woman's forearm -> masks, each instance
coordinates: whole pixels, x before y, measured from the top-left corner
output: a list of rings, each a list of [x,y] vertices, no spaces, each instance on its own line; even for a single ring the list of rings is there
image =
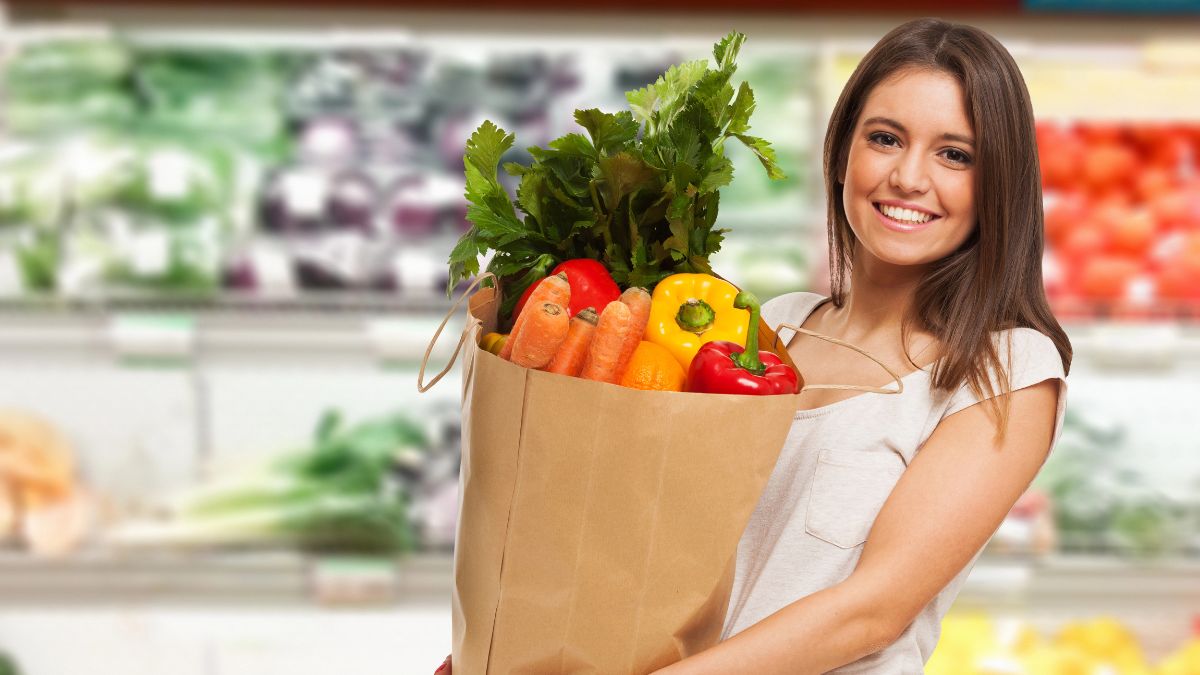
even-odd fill
[[[821,674],[881,650],[895,640],[897,633],[891,620],[881,611],[877,594],[872,594],[848,580],[794,602],[749,628],[712,648],[658,671],[654,675],[727,675],[731,673],[752,673],[756,675],[790,675]]]

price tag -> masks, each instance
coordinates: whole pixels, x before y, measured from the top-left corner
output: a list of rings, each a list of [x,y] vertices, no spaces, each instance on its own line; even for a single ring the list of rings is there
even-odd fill
[[[353,605],[393,603],[398,595],[398,580],[395,565],[390,559],[372,558],[323,558],[313,562],[310,571],[310,590],[316,601],[326,605]]]
[[[192,358],[195,348],[195,321],[190,315],[121,315],[113,318],[109,332],[114,350],[123,361],[138,364],[176,365],[185,363]]]

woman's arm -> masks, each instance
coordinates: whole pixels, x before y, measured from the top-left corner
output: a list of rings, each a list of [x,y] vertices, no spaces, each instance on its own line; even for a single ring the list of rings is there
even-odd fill
[[[715,675],[735,672],[790,675],[826,672],[875,652],[894,642],[915,617],[970,561],[991,536],[1036,475],[1049,452],[1056,412],[1058,381],[1051,379],[1006,395],[1011,405],[1007,434],[1002,443],[993,441],[997,423],[984,405],[974,405],[945,418],[909,465],[876,518],[856,569],[844,582],[800,599],[719,645],[658,671],[656,675]]]

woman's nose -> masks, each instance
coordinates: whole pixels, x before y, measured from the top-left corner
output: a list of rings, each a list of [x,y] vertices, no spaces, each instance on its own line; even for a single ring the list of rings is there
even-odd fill
[[[906,152],[898,160],[892,171],[891,178],[892,186],[905,192],[913,192],[922,193],[928,191],[930,179],[928,170],[920,154],[913,152]]]

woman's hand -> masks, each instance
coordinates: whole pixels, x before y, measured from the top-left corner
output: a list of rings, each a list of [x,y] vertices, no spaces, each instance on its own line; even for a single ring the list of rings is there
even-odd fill
[[[434,675],[451,675],[452,671],[451,656],[448,655],[442,665],[436,670]]]

